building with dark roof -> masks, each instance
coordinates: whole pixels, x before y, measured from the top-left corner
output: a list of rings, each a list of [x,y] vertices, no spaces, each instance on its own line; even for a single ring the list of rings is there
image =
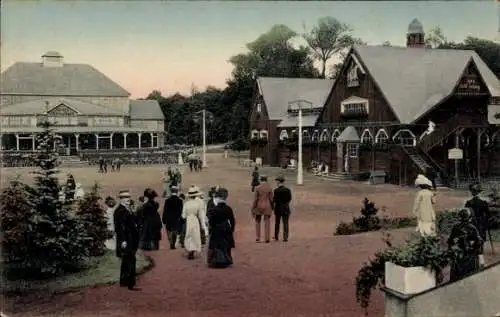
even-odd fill
[[[459,180],[476,181],[482,177],[500,176],[500,81],[476,53],[470,50],[446,50],[425,48],[425,35],[421,23],[415,18],[407,28],[407,47],[355,46],[350,49],[338,76],[325,97],[323,92],[312,96],[301,93],[301,88],[295,88],[297,94],[285,99],[305,99],[317,104],[320,98],[324,104],[314,123],[308,122],[304,128],[304,165],[314,160],[326,164],[336,177],[356,178],[374,171],[385,171],[392,183],[411,184],[419,173],[439,174],[443,180],[450,182],[458,176]],[[276,157],[282,161],[269,161],[275,165],[285,165],[284,157],[297,159],[296,144],[296,124],[289,128],[277,123],[276,130],[268,133],[270,144],[273,136],[284,136],[283,142],[278,142]],[[282,113],[286,113],[287,105],[284,100],[281,104]],[[284,114],[280,122],[286,121]]]
[[[149,148],[163,147],[164,140],[164,115],[157,101],[149,100],[130,100],[130,94],[126,90],[89,64],[67,64],[60,53],[51,51],[43,54],[41,63],[27,62],[16,62],[2,73],[0,79],[0,145],[3,150],[34,150],[36,146],[36,134],[42,131],[40,123],[48,116],[55,126],[55,131],[61,136],[62,144],[66,149],[65,153],[76,153],[82,150]]]

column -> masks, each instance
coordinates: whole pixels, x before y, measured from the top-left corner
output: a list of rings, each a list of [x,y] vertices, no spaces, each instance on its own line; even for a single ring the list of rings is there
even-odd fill
[[[151,142],[151,148],[155,147],[154,146],[154,133],[151,132],[150,134]]]
[[[32,139],[32,150],[35,151],[36,149],[36,138],[34,134],[33,133],[31,137]]]
[[[110,133],[110,149],[113,149],[113,137],[114,133]]]
[[[96,150],[99,150],[99,135],[97,134],[95,134],[96,140]]]
[[[138,134],[138,146],[139,150],[141,147],[142,139],[141,141],[142,137],[142,133],[140,131]]]
[[[127,149],[127,137],[128,133],[123,133],[124,143],[124,147],[122,148]]]
[[[76,132],[75,137],[76,142],[75,147],[77,152],[79,152],[79,134],[77,133]]]
[[[0,150],[3,150],[3,134],[0,134]]]
[[[20,149],[20,143],[19,134],[15,134],[16,138],[16,148],[18,152]]]

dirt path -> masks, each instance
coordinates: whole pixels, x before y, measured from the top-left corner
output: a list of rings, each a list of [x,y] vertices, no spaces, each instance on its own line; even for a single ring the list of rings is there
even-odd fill
[[[383,247],[380,232],[346,237],[332,237],[334,226],[341,220],[348,220],[359,211],[361,200],[367,195],[381,205],[385,204],[387,214],[406,215],[412,194],[406,190],[388,186],[373,187],[350,183],[331,183],[311,182],[307,176],[305,186],[295,189],[294,211],[291,222],[291,234],[289,243],[277,242],[269,244],[255,243],[253,222],[248,212],[252,196],[249,190],[249,170],[238,167],[235,162],[222,161],[212,155],[209,169],[199,174],[186,172],[184,176],[184,185],[196,184],[206,189],[212,184],[225,185],[230,191],[229,203],[235,210],[237,219],[236,248],[234,252],[235,266],[224,270],[213,270],[206,268],[204,257],[191,262],[184,258],[181,250],[166,250],[166,237],[162,241],[162,250],[150,254],[157,266],[137,281],[142,292],[130,292],[115,285],[87,289],[55,297],[29,301],[7,302],[5,311],[17,316],[29,316],[27,312],[35,312],[35,316],[56,316],[60,313],[66,316],[82,317],[93,316],[120,317],[129,316],[154,317],[158,316],[181,317],[262,317],[266,316],[309,317],[359,317],[364,314],[355,301],[354,278],[362,262],[378,248]],[[131,171],[115,177],[128,178],[119,180],[107,178],[101,180],[104,191],[116,192],[119,188],[112,184],[122,184],[133,181],[132,192],[139,193],[152,178],[157,189],[161,187],[157,170],[144,168],[141,172]],[[383,316],[383,304],[381,295],[378,291],[373,300],[369,316]],[[461,197],[448,196],[439,203],[447,206],[462,201]],[[395,232],[395,236],[400,237],[407,235],[404,230]],[[275,176],[274,172],[269,175],[271,179]]]

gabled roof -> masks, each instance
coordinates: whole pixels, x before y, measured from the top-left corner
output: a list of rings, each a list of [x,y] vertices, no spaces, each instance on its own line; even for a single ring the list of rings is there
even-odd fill
[[[1,74],[0,81],[0,94],[22,94],[48,96],[94,96],[117,97],[128,97],[130,93],[99,71],[90,65],[84,64],[65,64],[60,67],[44,67],[42,63],[17,62],[8,68]],[[50,53],[56,54],[57,52]]]
[[[98,115],[121,116],[125,114],[117,109],[110,107],[106,107],[78,100],[65,98],[56,98],[43,99],[39,99],[26,102],[8,105],[0,107],[0,115],[41,115],[46,113],[46,110],[52,110],[56,107],[62,104],[74,110],[82,115]],[[46,104],[48,102],[48,107]]]
[[[164,114],[157,100],[130,100],[130,115],[131,119],[154,120],[165,120]]]
[[[269,120],[282,120],[287,116],[288,102],[296,100],[306,100],[312,103],[314,106],[323,107],[335,80],[324,79],[292,78],[258,77],[257,81],[259,92],[263,97],[267,110],[269,116]]]
[[[476,53],[471,50],[458,50],[371,46],[356,46],[352,49],[360,58],[366,69],[378,86],[402,124],[412,123],[448,96],[452,94],[465,68],[471,60],[475,63],[489,91],[492,96],[500,96],[500,81]]]
[[[353,126],[349,126],[345,128],[337,139],[338,142],[356,142],[360,141],[360,138],[356,130]]]

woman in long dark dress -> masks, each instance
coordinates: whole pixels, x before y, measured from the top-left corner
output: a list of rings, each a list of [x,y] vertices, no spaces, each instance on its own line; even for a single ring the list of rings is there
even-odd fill
[[[140,219],[141,227],[141,250],[159,250],[159,242],[161,238],[162,223],[161,218],[158,212],[159,204],[155,199],[158,195],[153,189],[147,188],[144,192],[144,196],[147,200],[140,208],[138,215]]]
[[[212,268],[225,268],[233,264],[231,249],[235,247],[234,235],[235,227],[235,220],[233,211],[231,207],[227,205],[226,200],[228,196],[228,191],[220,187],[214,195],[215,203],[216,205],[208,211],[207,215],[209,223],[209,233],[210,235],[208,249],[208,265]]]
[[[472,222],[472,211],[468,208],[464,208],[459,211],[460,222],[453,226],[448,241],[449,248],[453,253],[453,259],[451,262],[450,281],[455,281],[460,279],[479,270],[480,265],[478,256],[482,254],[483,245],[481,237],[477,229]]]

